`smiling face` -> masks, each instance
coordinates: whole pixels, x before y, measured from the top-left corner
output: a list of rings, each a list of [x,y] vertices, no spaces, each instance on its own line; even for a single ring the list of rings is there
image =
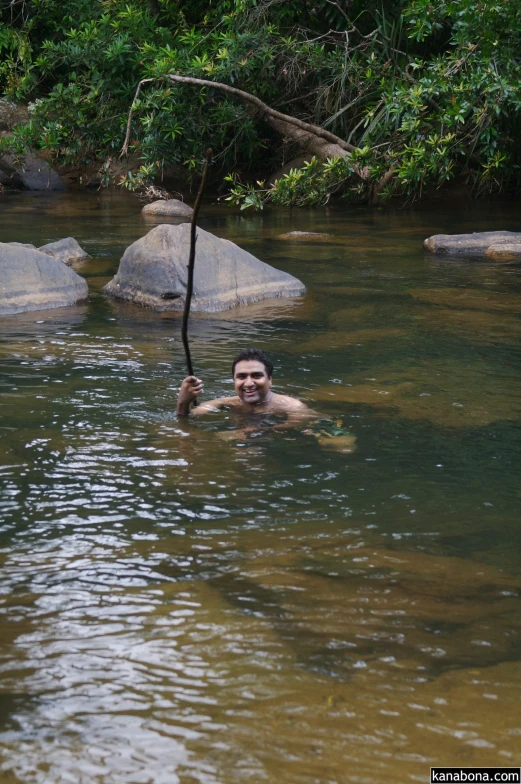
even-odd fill
[[[271,391],[272,380],[268,375],[265,367],[262,362],[255,360],[242,360],[236,364],[234,375],[234,385],[237,396],[244,402],[248,404],[260,404],[268,401],[271,395]]]

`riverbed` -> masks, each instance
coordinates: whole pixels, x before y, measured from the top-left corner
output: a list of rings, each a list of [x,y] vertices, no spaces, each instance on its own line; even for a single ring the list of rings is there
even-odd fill
[[[115,273],[123,249],[159,222],[145,222],[135,196],[107,193],[1,196],[0,239],[37,244],[73,235],[92,257],[76,270],[89,281],[90,301],[74,307],[0,318],[0,602],[0,728],[2,781],[45,784],[235,784],[239,782],[396,784],[427,780],[430,766],[520,765],[521,731],[521,538],[519,477],[521,462],[521,268],[487,261],[449,260],[425,254],[421,242],[430,234],[500,229],[521,230],[518,204],[442,201],[387,210],[348,207],[239,213],[216,203],[204,205],[199,224],[304,281],[308,295],[190,319],[192,358],[208,399],[231,393],[230,366],[236,351],[251,345],[264,348],[275,361],[274,390],[300,397],[356,438],[356,451],[341,449],[327,433],[270,430],[245,439],[229,437],[236,424],[226,413],[188,424],[175,419],[176,391],[186,372],[178,314],[157,313],[103,297],[102,287]],[[329,233],[322,242],[290,242],[276,236],[294,230]]]

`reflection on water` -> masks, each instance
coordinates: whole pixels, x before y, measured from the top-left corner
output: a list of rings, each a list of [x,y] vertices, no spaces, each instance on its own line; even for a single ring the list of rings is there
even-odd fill
[[[305,399],[356,436],[357,450],[336,451],[302,431],[273,431],[256,438],[222,440],[238,424],[226,413],[193,423],[175,420],[176,388],[185,372],[178,317],[103,299],[100,288],[114,272],[124,246],[148,230],[130,196],[15,196],[4,202],[1,239],[41,243],[72,234],[93,256],[81,269],[93,293],[88,306],[16,315],[0,320],[0,433],[0,609],[2,614],[0,712],[0,768],[5,782],[99,782],[103,784],[274,781],[285,783],[424,781],[430,765],[518,765],[521,728],[521,592],[519,514],[519,269],[494,264],[433,259],[422,254],[421,239],[438,231],[516,228],[518,220],[508,209],[404,212],[354,211],[279,212],[243,217],[209,206],[203,227],[237,241],[259,257],[303,279],[310,293],[300,301],[267,303],[190,320],[194,361],[211,397],[230,393],[229,366],[238,348],[260,344],[274,357],[276,389]],[[289,230],[327,231],[336,242],[305,245],[275,239]]]

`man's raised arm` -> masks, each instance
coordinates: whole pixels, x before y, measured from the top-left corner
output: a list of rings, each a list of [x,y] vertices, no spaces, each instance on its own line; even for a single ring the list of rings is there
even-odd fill
[[[194,376],[187,376],[183,381],[181,385],[178,397],[176,412],[178,416],[188,416],[192,405],[203,390],[203,384],[202,380]]]
[[[182,382],[178,397],[176,412],[178,416],[188,417],[191,414],[197,416],[217,411],[223,406],[229,404],[231,398],[221,398],[214,400],[205,402],[195,408],[190,409],[194,402],[203,391],[203,381],[194,376],[188,376]]]

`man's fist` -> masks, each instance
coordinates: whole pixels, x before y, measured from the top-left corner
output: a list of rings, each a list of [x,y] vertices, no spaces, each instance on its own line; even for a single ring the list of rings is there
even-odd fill
[[[180,388],[177,404],[177,414],[183,416],[188,416],[190,407],[201,393],[203,390],[203,381],[195,376],[187,376],[183,381]]]

